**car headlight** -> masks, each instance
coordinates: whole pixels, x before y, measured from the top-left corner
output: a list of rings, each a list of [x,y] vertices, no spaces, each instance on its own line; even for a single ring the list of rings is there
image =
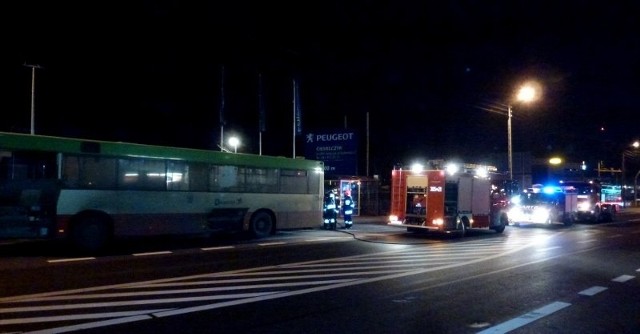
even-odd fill
[[[536,207],[533,211],[532,216],[532,220],[536,222],[546,222],[549,218],[550,214],[550,210],[548,208],[540,207]]]
[[[521,218],[524,214],[522,208],[518,207],[512,207],[507,213],[509,219],[513,220],[517,220]]]
[[[590,211],[591,209],[591,203],[587,201],[583,202],[581,202],[577,204],[577,207],[578,211]]]

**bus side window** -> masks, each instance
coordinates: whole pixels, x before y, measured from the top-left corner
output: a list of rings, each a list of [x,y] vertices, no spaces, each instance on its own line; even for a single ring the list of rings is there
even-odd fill
[[[278,181],[276,171],[275,169],[265,168],[246,168],[246,191],[252,192],[265,193],[271,193],[276,192],[277,188]]]
[[[63,167],[62,180],[64,183],[65,187],[72,188],[78,188],[80,181],[80,166],[79,157],[75,156],[65,156],[63,162]]]
[[[166,168],[164,160],[142,159],[119,159],[119,188],[135,190],[166,190]]]
[[[239,174],[238,167],[234,166],[223,166],[212,165],[210,166],[209,187],[210,191],[233,191],[237,189],[238,185]]]
[[[166,179],[167,185],[167,190],[180,191],[180,190],[185,191],[189,190],[189,166],[184,162],[175,162],[171,161],[167,163],[167,175]]]
[[[290,170],[282,169],[281,172],[280,183],[281,181],[281,192],[286,193],[304,194],[307,193],[307,170]]]
[[[208,165],[203,163],[192,163],[188,166],[189,170],[189,175],[188,182],[190,191],[208,191]]]
[[[66,186],[70,188],[97,189],[114,189],[116,185],[116,160],[112,158],[103,158],[92,156],[65,156],[63,162],[63,180]]]

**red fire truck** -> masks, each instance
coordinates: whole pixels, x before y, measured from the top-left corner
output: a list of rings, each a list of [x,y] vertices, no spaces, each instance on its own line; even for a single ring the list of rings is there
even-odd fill
[[[602,187],[599,182],[591,181],[561,181],[560,186],[565,193],[570,193],[577,194],[577,221],[583,221],[596,222],[611,221],[615,220],[619,207],[614,203],[605,201],[602,195]]]
[[[494,190],[490,178],[477,173],[473,170],[469,169],[454,173],[443,170],[410,170],[399,168],[393,168],[391,183],[391,209],[388,225],[406,227],[408,231],[432,231],[448,233],[454,232],[463,235],[467,229],[476,228],[492,229],[501,234],[508,223],[506,195]]]

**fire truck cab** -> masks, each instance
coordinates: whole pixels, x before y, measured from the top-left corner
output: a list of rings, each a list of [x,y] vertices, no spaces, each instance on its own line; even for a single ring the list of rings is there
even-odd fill
[[[448,233],[458,233],[463,236],[467,229],[477,228],[492,229],[501,234],[508,223],[508,217],[506,211],[506,201],[498,192],[492,192],[492,184],[490,178],[471,170],[465,170],[461,172],[453,172],[442,170],[428,170],[393,168],[391,182],[391,207],[388,225],[406,227],[408,231],[430,231]]]

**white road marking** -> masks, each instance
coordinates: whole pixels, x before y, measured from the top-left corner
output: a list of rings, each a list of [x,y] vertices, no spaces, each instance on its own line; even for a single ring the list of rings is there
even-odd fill
[[[473,256],[469,256],[466,262],[464,256],[447,254],[442,252],[443,247],[435,246],[427,259],[415,261],[413,269],[410,265],[406,267],[404,261],[420,259],[425,256],[424,250],[411,252],[401,249],[375,254],[369,254],[310,261],[273,266],[268,266],[223,272],[202,274],[183,277],[176,277],[140,282],[34,294],[28,295],[0,298],[0,303],[22,303],[40,299],[67,299],[71,301],[85,299],[75,294],[112,289],[136,289],[175,285],[184,287],[188,285],[229,283],[236,284],[241,282],[317,278],[313,281],[307,281],[299,286],[308,285],[306,289],[287,291],[287,283],[273,285],[278,291],[264,291],[260,293],[234,293],[212,296],[197,296],[201,298],[167,298],[160,300],[140,300],[104,301],[110,298],[119,298],[120,293],[107,293],[102,300],[97,302],[10,308],[0,309],[0,314],[13,311],[29,313],[81,309],[96,307],[138,306],[158,303],[213,302],[208,304],[181,308],[165,308],[146,315],[125,315],[116,319],[46,329],[41,333],[59,333],[87,328],[92,328],[168,316],[286,297],[334,289],[424,273],[477,263],[507,255],[535,245],[525,238],[522,242],[503,242],[467,243],[459,246],[466,252],[472,252]],[[383,268],[378,262],[396,261],[397,268]],[[351,272],[344,272],[344,268],[333,268],[336,262],[351,268]],[[226,287],[227,290],[240,290],[248,288],[253,285],[239,286]],[[155,290],[155,293],[166,294],[176,293],[166,290]],[[394,260],[395,256],[402,253],[406,257],[401,260]],[[324,263],[325,269],[315,267],[317,263]],[[28,323],[30,317],[22,317],[22,323]],[[481,244],[486,248],[481,252],[476,251]],[[35,319],[44,317],[43,313],[37,313]],[[356,259],[360,260],[359,267],[352,262]],[[488,245],[493,243],[501,245],[494,247]],[[169,252],[145,253],[148,254],[171,253]],[[143,290],[133,294],[146,294]],[[65,315],[55,314],[51,317],[59,317]],[[334,280],[321,281],[326,277]],[[197,282],[189,282],[189,280],[202,280]]]
[[[21,318],[0,320],[0,325],[5,325],[29,323],[36,323],[74,320],[93,319],[98,319],[122,317],[129,317],[139,315],[146,315],[151,313],[165,311],[170,309],[153,309],[151,310],[141,310],[135,311],[115,312],[94,313],[84,314],[78,314],[54,316],[39,317]]]
[[[635,278],[635,276],[629,275],[622,275],[613,279],[612,280],[612,281],[617,282],[625,282],[627,281]]]
[[[131,254],[134,256],[148,256],[159,255],[172,254],[172,252],[170,251],[159,251],[157,252],[151,252],[141,253],[137,253]]]
[[[593,287],[586,289],[578,293],[581,295],[590,296],[592,296],[608,289],[606,287],[598,286],[593,286]]]
[[[491,327],[477,333],[477,334],[500,333],[506,333],[513,330],[521,327],[558,311],[567,307],[571,305],[571,304],[563,302],[554,302],[552,303],[518,317],[507,321],[493,327]]]
[[[267,246],[282,245],[286,243],[284,242],[271,242],[269,243],[259,243],[258,246]]]
[[[213,247],[201,248],[201,250],[206,251],[218,250],[227,249],[231,249],[236,248],[233,246],[221,246],[217,247]]]
[[[137,300],[110,302],[84,303],[57,305],[31,306],[4,308],[0,309],[0,314],[7,313],[24,312],[57,311],[69,309],[82,309],[102,307],[111,307],[137,305],[143,305],[169,303],[177,303],[199,301],[206,301],[226,299],[237,299],[254,298],[265,295],[282,293],[282,291],[267,291],[269,292],[246,293],[192,297],[172,298],[141,300]]]
[[[97,258],[93,257],[85,257],[81,258],[69,258],[65,259],[49,260],[46,262],[51,263],[57,263],[70,262],[81,261],[94,260]]]
[[[135,316],[123,318],[119,318],[110,320],[96,322],[86,323],[75,325],[70,326],[47,329],[36,331],[29,332],[29,334],[50,334],[61,333],[93,328],[109,326],[119,324],[127,323],[136,321],[147,320],[152,319],[152,317],[147,315],[138,315],[140,316]]]

